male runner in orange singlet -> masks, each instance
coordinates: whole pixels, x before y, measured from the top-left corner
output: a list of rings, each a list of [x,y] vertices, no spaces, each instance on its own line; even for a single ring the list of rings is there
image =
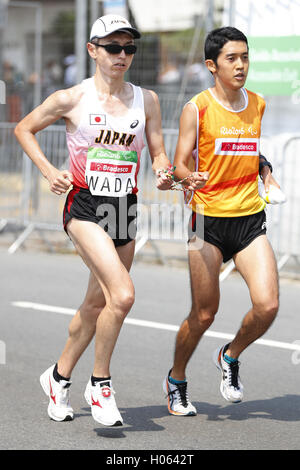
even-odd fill
[[[221,265],[232,258],[238,271],[246,281],[252,301],[252,308],[246,315],[234,339],[216,351],[213,358],[222,375],[220,389],[224,398],[231,402],[240,402],[243,398],[243,387],[239,377],[239,355],[251,344],[268,330],[278,311],[278,275],[274,254],[266,235],[265,203],[258,195],[259,159],[259,143],[265,103],[262,97],[244,88],[249,66],[247,39],[241,31],[231,27],[215,29],[208,36],[205,43],[205,63],[214,78],[214,86],[197,95],[184,107],[180,121],[180,129],[174,162],[176,167],[175,176],[181,180],[190,174],[190,156],[196,146],[196,171],[209,171],[209,182],[201,189],[194,191],[189,201],[193,212],[190,222],[189,251],[189,263],[192,298],[192,306],[189,315],[182,324],[177,336],[173,365],[162,386],[168,398],[168,409],[171,414],[183,416],[196,414],[196,409],[189,400],[187,392],[186,367],[202,336],[212,323],[219,306],[219,277]],[[271,182],[278,186],[272,177],[268,166],[262,157],[261,161],[263,181],[267,187]],[[199,250],[199,238],[202,242]]]

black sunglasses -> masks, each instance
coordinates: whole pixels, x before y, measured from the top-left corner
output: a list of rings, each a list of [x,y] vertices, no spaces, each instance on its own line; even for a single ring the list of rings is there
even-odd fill
[[[120,54],[123,49],[126,55],[130,55],[135,54],[137,50],[137,46],[133,44],[129,45],[122,46],[118,44],[108,44],[104,45],[93,43],[91,43],[97,47],[101,47],[105,49],[109,54]]]

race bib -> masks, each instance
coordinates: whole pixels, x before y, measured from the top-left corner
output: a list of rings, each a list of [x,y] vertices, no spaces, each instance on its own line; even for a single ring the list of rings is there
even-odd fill
[[[99,148],[89,147],[87,154],[86,168],[85,175],[85,179],[90,191],[92,195],[97,195],[117,197],[121,197],[131,193],[136,185],[135,177],[138,160],[137,151],[117,151]]]

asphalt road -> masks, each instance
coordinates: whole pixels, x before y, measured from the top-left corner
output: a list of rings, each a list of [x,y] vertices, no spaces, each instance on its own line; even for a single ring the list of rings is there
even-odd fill
[[[299,305],[300,283],[281,279],[281,306],[278,318],[264,337],[267,343],[251,345],[242,355],[240,373],[245,390],[245,400],[239,404],[228,404],[219,393],[220,374],[210,359],[213,351],[227,341],[227,335],[234,334],[250,304],[248,292],[244,283],[236,273],[222,283],[220,311],[214,323],[199,345],[190,362],[188,370],[189,395],[198,412],[198,416],[180,418],[169,415],[162,389],[162,381],[172,363],[176,331],[190,307],[188,271],[183,268],[137,263],[133,266],[132,275],[136,288],[136,302],[121,332],[113,358],[111,370],[118,405],[124,419],[123,427],[107,428],[94,422],[83,396],[86,383],[92,371],[93,361],[93,343],[89,346],[75,369],[72,377],[71,402],[75,412],[75,421],[59,423],[49,420],[47,413],[48,401],[39,384],[39,375],[56,361],[64,345],[72,312],[81,303],[87,283],[88,272],[78,256],[19,251],[10,256],[2,248],[0,252],[1,268],[0,366],[0,450],[85,450],[128,451],[149,450],[155,452],[165,449],[192,453],[201,450],[299,450],[300,392],[299,381],[300,351],[294,350],[300,343]]]

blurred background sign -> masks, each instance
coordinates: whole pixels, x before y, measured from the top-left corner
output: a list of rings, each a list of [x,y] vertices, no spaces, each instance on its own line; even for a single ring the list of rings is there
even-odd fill
[[[115,14],[128,18],[127,0],[103,0],[103,13],[104,15],[111,14]]]
[[[234,26],[240,30],[247,36],[250,49],[250,67],[246,84],[247,88],[264,96],[267,106],[263,121],[263,132],[268,135],[276,135],[286,133],[299,133],[300,75],[300,0],[224,0],[224,7],[222,15],[222,25],[229,25]]]
[[[248,37],[250,52],[250,68],[247,80],[246,86],[253,91],[259,93],[267,95],[290,96],[295,92],[295,85],[300,78],[300,36],[286,36],[276,37],[273,36],[269,37]]]
[[[142,32],[169,32],[173,31],[186,30],[195,26],[195,15],[202,15],[207,13],[207,2],[196,0],[161,0],[154,2],[146,0],[129,0],[129,5],[132,11],[134,11],[136,23]]]
[[[236,27],[244,32],[248,36],[277,36],[300,35],[300,0],[224,0],[223,20],[223,24],[229,24]]]

